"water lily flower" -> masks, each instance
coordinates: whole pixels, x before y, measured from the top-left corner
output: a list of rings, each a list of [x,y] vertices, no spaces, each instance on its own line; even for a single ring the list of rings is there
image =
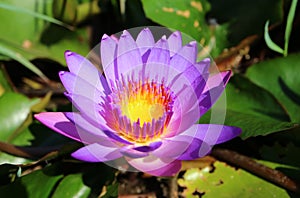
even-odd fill
[[[176,174],[181,168],[181,160],[191,160],[208,155],[214,145],[227,141],[241,134],[241,129],[236,127],[212,124],[197,124],[198,119],[209,110],[224,90],[231,75],[230,71],[209,74],[210,59],[205,59],[197,63],[197,43],[194,41],[182,46],[182,34],[178,31],[174,32],[168,37],[164,36],[156,42],[150,30],[146,28],[139,32],[135,40],[126,29],[120,37],[104,35],[101,42],[100,52],[103,72],[99,71],[89,60],[71,51],[65,51],[66,61],[70,72],[63,71],[58,74],[66,90],[65,94],[77,110],[73,112],[47,112],[36,114],[35,118],[58,133],[85,144],[85,146],[72,153],[72,157],[86,162],[109,162],[121,159],[136,169],[157,176],[170,176]]]

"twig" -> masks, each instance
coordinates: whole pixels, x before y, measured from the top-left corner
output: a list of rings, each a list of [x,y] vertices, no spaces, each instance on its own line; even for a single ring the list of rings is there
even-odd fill
[[[31,147],[15,146],[15,145],[3,142],[0,141],[0,152],[5,152],[5,153],[19,157],[21,157],[31,159],[37,159],[43,156],[52,151],[54,151],[60,149],[62,145],[58,146],[39,147]]]
[[[226,149],[214,148],[212,151],[211,155],[223,161],[228,162],[241,168],[246,170],[275,184],[293,192],[300,194],[300,187],[298,183],[297,183],[281,172],[277,170],[273,169],[270,168],[255,161],[249,157],[240,154],[234,151],[233,151]]]
[[[169,178],[168,179],[168,198],[177,198],[178,196],[178,183],[177,185],[178,174],[176,174],[176,175]]]

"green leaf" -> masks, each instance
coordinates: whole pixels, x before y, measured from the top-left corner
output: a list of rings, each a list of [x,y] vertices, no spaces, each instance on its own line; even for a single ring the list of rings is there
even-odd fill
[[[285,145],[283,145],[277,142],[276,142],[272,145],[264,145],[260,150],[261,155],[265,160],[272,161],[278,163],[287,165],[297,167],[300,169],[300,157],[299,159],[298,154],[300,151],[300,147],[292,143],[289,143]]]
[[[8,57],[17,61],[22,64],[30,70],[41,77],[41,78],[46,79],[48,78],[34,65],[24,57],[16,52],[10,49],[6,46],[2,44],[0,44],[0,53],[3,55],[8,56]]]
[[[89,193],[90,193],[91,189],[83,183],[82,178],[82,174],[70,174],[72,175],[68,175],[65,177],[63,179],[59,184],[55,191],[51,197],[55,198],[68,197],[79,197],[83,198],[84,197],[88,197]]]
[[[0,97],[4,92],[8,92],[6,91],[11,92],[13,90],[9,83],[8,82],[6,78],[6,75],[3,69],[3,68],[0,67],[0,84],[3,89],[3,93],[2,94],[0,94]]]
[[[241,169],[236,170],[236,169],[224,163],[218,162],[214,162],[214,169],[207,167],[201,170],[196,168],[187,170],[182,179],[178,180],[179,185],[184,188],[184,197],[191,198],[195,197],[199,197],[199,194],[203,194],[204,198],[216,197],[221,198],[225,198],[240,197],[247,198],[258,197],[256,198],[275,197],[288,198],[289,194],[283,189],[272,184],[249,173]]]
[[[206,15],[210,8],[210,4],[205,0],[195,0],[191,1],[173,0],[168,0],[154,1],[142,0],[143,6],[147,17],[156,22],[164,26],[178,30],[189,35],[199,42],[201,46],[205,48],[202,53],[212,51],[212,55],[215,56],[221,53],[224,48],[224,46],[228,46],[227,39],[226,40],[227,31],[223,28],[218,25],[214,27],[210,27],[206,22]]]
[[[297,4],[298,0],[292,0],[291,6],[288,14],[287,22],[285,32],[285,43],[284,50],[284,54],[286,57],[288,53],[288,49],[289,41],[293,25],[294,18]]]
[[[76,29],[76,31],[72,31],[61,26],[47,22],[44,20],[31,15],[20,12],[16,12],[11,10],[3,9],[0,13],[1,22],[0,25],[0,29],[6,30],[0,32],[1,43],[6,46],[11,50],[19,54],[27,59],[44,58],[48,58],[58,62],[64,65],[65,64],[64,55],[64,51],[68,49],[76,52],[80,54],[85,55],[89,52],[88,29],[84,27]],[[52,17],[52,1],[42,1],[38,3],[31,1],[5,0],[6,3],[12,6],[22,7],[24,9],[37,13]],[[26,28],[24,28],[24,24],[26,24]]]
[[[204,0],[187,1],[177,0],[172,0],[152,1],[142,0],[143,5],[146,15],[151,19],[167,27],[172,28],[179,30],[188,34],[199,41],[202,38],[206,40],[205,43],[207,43],[209,36],[209,28],[205,20],[205,15],[209,10],[210,6],[208,2]]]
[[[11,92],[7,92],[0,97],[0,129],[1,133],[0,134],[0,140],[3,141],[10,141],[10,139],[12,135],[17,128],[21,126],[28,116],[30,112],[31,107],[39,101],[35,100],[30,100],[26,97],[22,95],[15,93]]]
[[[264,38],[266,43],[268,47],[274,51],[279,52],[277,53],[283,54],[284,52],[284,50],[275,43],[274,43],[270,37],[268,29],[269,25],[269,21],[267,21],[265,25],[264,32]]]
[[[71,27],[58,20],[54,18],[50,17],[46,15],[31,11],[32,10],[25,9],[21,7],[16,6],[9,4],[1,2],[0,3],[0,8],[8,10],[15,12],[27,14],[43,20],[59,25],[67,27]]]
[[[242,128],[242,133],[241,137],[244,139],[249,137],[261,135],[266,135],[271,133],[288,129],[295,127],[295,124],[291,122],[289,117],[281,106],[277,101],[270,93],[265,90],[254,84],[246,78],[239,75],[234,75],[231,79],[226,88],[226,102],[227,102],[225,123],[220,122],[220,123],[215,122],[215,124],[223,124],[231,126],[236,126]],[[210,113],[209,113],[200,118],[200,123],[210,123]],[[215,104],[216,108],[220,106],[221,99]],[[222,97],[225,97],[225,92]]]
[[[101,196],[101,198],[117,198],[118,196],[118,184],[116,184],[118,183],[107,186],[107,193],[106,191],[105,195]]]
[[[295,124],[293,123],[276,120],[271,118],[267,118],[263,116],[256,116],[252,114],[249,114],[237,111],[233,111],[229,109],[226,112],[226,116],[225,123],[223,124],[230,126],[236,126],[241,128],[243,133],[239,136],[243,139],[249,138],[250,137],[254,137],[262,135],[267,135],[272,133],[281,131],[291,129],[295,127]]]
[[[56,184],[62,177],[62,175],[52,175],[48,173],[46,168],[46,172],[45,170],[41,170],[35,171],[18,179],[14,182],[11,184],[4,186],[0,187],[0,192],[1,196],[6,197],[29,197],[34,198],[49,197],[51,194],[52,188],[54,188]]]
[[[299,91],[300,83],[299,73],[300,71],[300,54],[293,54],[286,57],[282,57],[274,59],[261,62],[252,66],[247,70],[246,75],[252,81],[259,86],[267,90],[274,95],[280,104],[286,111],[293,122],[300,123],[300,89]]]

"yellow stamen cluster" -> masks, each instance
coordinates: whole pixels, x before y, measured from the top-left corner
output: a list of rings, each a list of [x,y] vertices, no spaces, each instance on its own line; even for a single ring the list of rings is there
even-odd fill
[[[171,118],[172,114],[173,97],[172,96],[171,91],[162,84],[147,81],[143,83],[141,82],[135,82],[128,80],[125,84],[124,81],[119,82],[113,92],[113,93],[103,106],[106,111],[103,115],[104,119],[107,121],[107,125],[125,139],[132,142],[144,144],[159,138],[164,132]]]

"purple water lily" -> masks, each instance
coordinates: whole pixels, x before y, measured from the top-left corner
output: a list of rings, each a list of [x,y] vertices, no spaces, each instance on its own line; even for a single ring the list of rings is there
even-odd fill
[[[85,146],[72,153],[73,158],[89,162],[106,162],[123,159],[137,170],[160,176],[170,176],[175,174],[181,169],[181,160],[191,160],[207,155],[211,150],[212,146],[229,140],[237,136],[242,132],[240,128],[228,126],[211,124],[195,124],[203,114],[207,112],[222,93],[231,75],[230,71],[222,72],[215,74],[209,74],[210,62],[208,58],[197,63],[197,42],[191,42],[183,46],[180,32],[176,31],[168,37],[164,36],[156,42],[150,30],[146,28],[140,31],[135,41],[128,31],[124,31],[120,38],[103,35],[101,43],[101,60],[104,73],[100,72],[94,65],[85,58],[71,51],[66,51],[65,57],[70,72],[60,72],[60,78],[67,91],[65,95],[71,100],[77,111],[72,112],[46,112],[35,115],[36,119],[57,132],[85,144]]]

